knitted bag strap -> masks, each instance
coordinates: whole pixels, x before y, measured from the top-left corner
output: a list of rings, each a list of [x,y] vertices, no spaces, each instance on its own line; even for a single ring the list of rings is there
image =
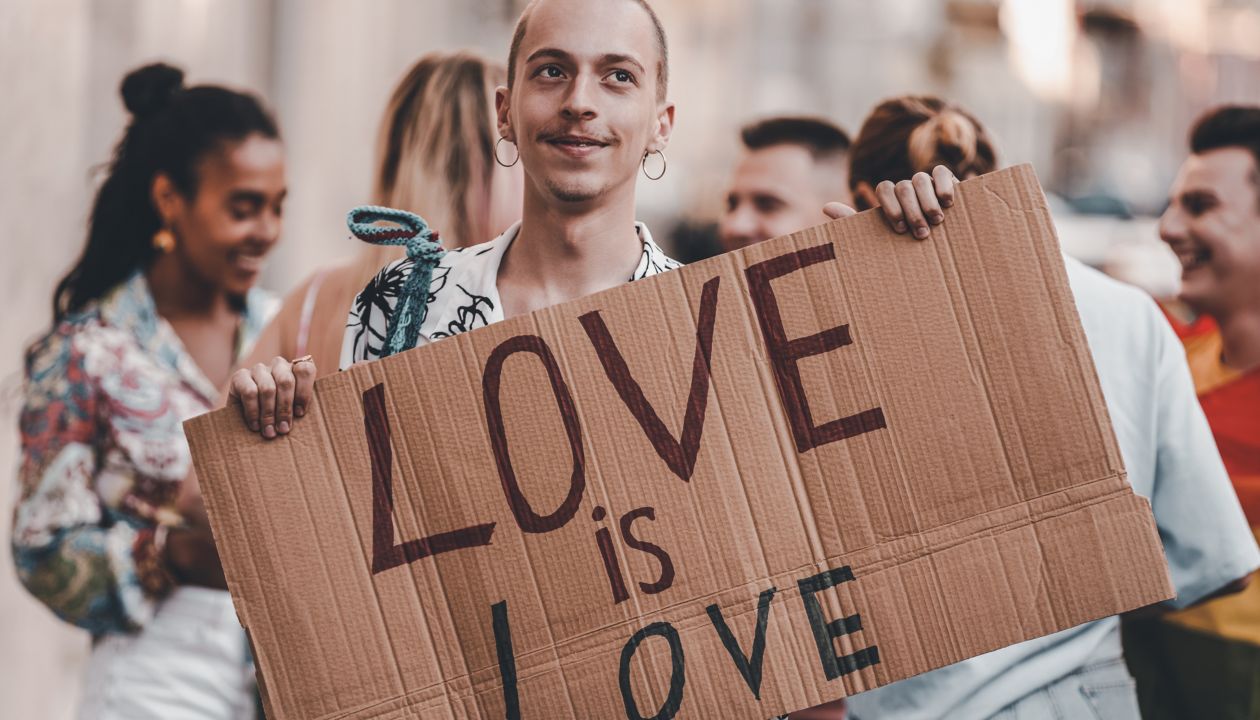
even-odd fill
[[[415,262],[412,271],[399,291],[397,303],[388,323],[381,356],[385,357],[416,347],[420,328],[427,315],[429,290],[434,269],[446,252],[434,239],[437,235],[420,216],[401,210],[377,206],[358,206],[347,214],[347,224],[351,233],[362,241],[378,245],[404,246],[408,258]],[[389,226],[376,224],[381,222],[393,223]]]

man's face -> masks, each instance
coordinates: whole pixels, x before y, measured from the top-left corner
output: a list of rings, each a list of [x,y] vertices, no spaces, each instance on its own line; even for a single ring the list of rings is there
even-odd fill
[[[818,163],[805,147],[794,144],[781,144],[748,152],[736,169],[727,196],[726,210],[720,222],[720,238],[724,249],[728,251],[794,232],[827,221],[821,209],[826,202],[836,200],[846,203],[850,202],[842,164],[838,159]]]
[[[1181,298],[1196,310],[1210,314],[1226,313],[1240,307],[1260,305],[1260,198],[1255,181],[1257,169],[1253,155],[1241,148],[1223,148],[1190,156],[1182,166],[1172,189],[1170,205],[1160,220],[1160,235],[1177,256],[1183,268]]]
[[[653,24],[645,9],[627,0],[547,0],[533,5],[519,49],[511,94],[501,87],[496,95],[500,133],[516,145],[531,189],[564,204],[586,204],[616,189],[632,189],[644,153],[664,149],[672,126],[673,106],[657,100],[657,69],[660,57]]]

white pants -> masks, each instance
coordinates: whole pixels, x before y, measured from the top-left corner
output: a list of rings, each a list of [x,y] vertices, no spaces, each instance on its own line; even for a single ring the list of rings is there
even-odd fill
[[[239,624],[228,592],[194,587],[179,587],[160,605],[152,622],[136,635],[103,635],[94,645],[86,669],[79,720],[248,720],[254,716],[254,679],[244,632]]]

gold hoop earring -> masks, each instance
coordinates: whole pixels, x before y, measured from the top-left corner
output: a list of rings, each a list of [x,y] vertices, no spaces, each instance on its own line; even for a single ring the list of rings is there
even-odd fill
[[[515,159],[510,163],[504,163],[499,156],[499,144],[507,139],[504,137],[500,137],[496,142],[494,148],[494,159],[501,167],[509,168],[515,165],[520,159],[519,148]]]
[[[641,162],[641,167],[644,174],[649,180],[655,181],[663,177],[667,169],[667,160],[663,151],[658,150],[645,153]],[[662,168],[659,174],[654,176],[649,173],[646,168],[646,160],[654,153],[659,155],[662,161]]]
[[[158,251],[163,254],[171,252],[174,249],[176,242],[174,235],[168,228],[163,227],[153,235],[152,240],[153,247]]]

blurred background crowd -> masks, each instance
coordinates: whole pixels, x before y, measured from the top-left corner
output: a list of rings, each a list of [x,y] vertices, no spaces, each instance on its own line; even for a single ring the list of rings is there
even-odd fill
[[[717,251],[711,230],[722,211],[741,126],[769,114],[807,114],[827,117],[852,133],[878,100],[905,93],[930,93],[955,100],[984,120],[1002,152],[1001,165],[1031,161],[1048,193],[1066,251],[1161,298],[1176,294],[1179,269],[1154,228],[1186,146],[1187,127],[1206,108],[1226,102],[1260,103],[1260,3],[1255,0],[882,0],[655,0],[654,5],[671,36],[670,96],[684,99],[667,153],[669,170],[659,182],[639,181],[639,214],[671,255],[689,261]],[[346,209],[370,201],[376,136],[391,90],[416,59],[428,51],[470,48],[502,61],[524,0],[472,0],[456,3],[404,0],[17,0],[0,4],[0,72],[6,92],[0,107],[0,216],[5,224],[0,291],[0,467],[17,467],[22,349],[50,325],[52,287],[80,252],[91,196],[127,117],[118,99],[118,82],[129,69],[160,58],[186,69],[189,83],[214,83],[256,92],[276,113],[287,153],[289,191],[282,241],[270,258],[261,285],[279,293],[356,248],[345,229]],[[59,621],[18,585],[8,551],[0,557],[0,716],[61,719],[72,715],[88,644],[87,634]],[[0,517],[11,518],[13,490],[0,493]],[[7,547],[8,521],[0,529]]]

